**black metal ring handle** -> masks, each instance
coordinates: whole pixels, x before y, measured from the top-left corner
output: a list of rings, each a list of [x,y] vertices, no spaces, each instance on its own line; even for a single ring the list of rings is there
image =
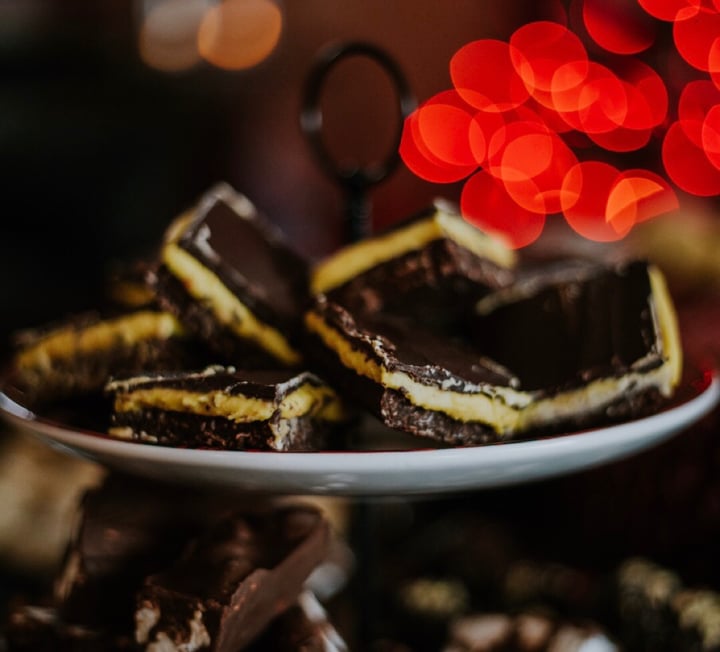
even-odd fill
[[[348,239],[354,241],[369,234],[370,212],[366,197],[367,190],[390,175],[400,161],[398,149],[405,119],[416,106],[416,100],[403,73],[393,59],[383,50],[367,42],[346,42],[331,47],[321,52],[306,81],[300,119],[301,127],[311,146],[316,159],[327,174],[341,185],[347,194]],[[327,75],[341,60],[354,56],[370,58],[379,64],[389,76],[398,95],[398,128],[391,150],[386,158],[376,163],[363,166],[342,167],[329,153],[322,139],[323,116],[320,104],[320,98]]]

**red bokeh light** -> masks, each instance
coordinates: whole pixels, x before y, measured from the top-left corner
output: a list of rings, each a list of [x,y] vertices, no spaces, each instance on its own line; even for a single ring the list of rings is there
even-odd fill
[[[639,5],[648,13],[656,18],[669,22],[688,19],[697,14],[703,1],[701,0],[638,0]]]
[[[576,88],[561,93],[553,92],[556,109],[567,123],[577,130],[588,134],[609,132],[624,124],[628,114],[628,96],[625,84],[607,67],[590,61],[586,79]]]
[[[695,120],[702,121],[707,113],[712,107],[720,102],[720,89],[717,89],[712,82],[705,80],[696,80],[686,84],[681,93],[678,104],[678,117],[682,120]]]
[[[708,112],[702,124],[701,137],[702,147],[708,159],[716,168],[720,169],[720,103],[711,108]]]
[[[506,123],[504,114],[478,111],[473,118],[469,128],[469,138],[471,150],[475,157],[477,164],[482,166],[486,165],[488,145],[496,131],[503,127]]]
[[[683,20],[676,20],[673,25],[673,36],[676,48],[679,53],[688,64],[702,71],[709,71],[709,60],[711,49],[720,32],[720,14],[715,8],[702,5],[694,16]]]
[[[456,52],[450,63],[450,74],[455,87],[464,100],[477,109],[490,112],[502,112],[517,107],[528,98],[529,93],[513,66],[510,54],[510,46],[503,41],[487,39],[470,42]],[[492,69],[492,74],[483,74],[490,65]]]
[[[544,214],[556,213],[561,210],[561,189],[563,180],[568,170],[578,162],[576,156],[557,134],[539,122],[514,122],[497,131],[489,146],[490,156],[488,164],[488,172],[503,183],[507,192],[517,204],[532,212]]]
[[[415,174],[421,178],[434,183],[451,183],[465,178],[475,170],[478,165],[454,165],[440,159],[431,152],[424,143],[419,131],[418,120],[418,114],[414,111],[405,121],[399,147],[400,156],[407,167]]]
[[[563,25],[545,21],[537,21],[523,26],[514,32],[510,39],[510,56],[515,69],[532,96],[535,91],[566,90],[578,85],[584,76],[583,71],[587,68],[588,58],[586,50],[579,37]],[[569,64],[570,76],[562,74],[562,82],[556,78],[556,73]]]
[[[583,237],[596,241],[605,242],[619,240],[627,234],[632,226],[626,219],[616,218],[608,221],[606,216],[610,194],[620,175],[619,170],[613,166],[600,161],[587,161],[579,163],[570,170],[564,180],[562,194],[564,216],[570,227]]]
[[[632,129],[643,129],[657,126],[663,123],[667,116],[668,108],[668,90],[663,80],[655,70],[645,63],[636,59],[625,60],[619,76],[626,82],[626,88],[630,87],[632,91],[628,90],[628,97],[630,102],[628,116],[623,126]]]
[[[400,150],[403,160],[418,176],[440,184],[466,179],[460,204],[470,220],[487,230],[507,236],[514,247],[526,246],[540,235],[547,215],[562,213],[574,231],[591,240],[610,242],[624,237],[637,223],[678,208],[678,199],[667,178],[645,169],[623,171],[605,162],[593,160],[579,162],[574,149],[597,146],[607,151],[622,153],[644,149],[668,122],[669,91],[660,75],[648,65],[630,56],[609,57],[612,67],[590,60],[581,39],[562,24],[541,21],[525,25],[513,33],[508,44],[495,40],[474,41],[457,51],[449,66],[455,89],[434,96],[405,121]],[[688,83],[678,102],[678,121],[672,125],[663,142],[662,156],[669,178],[684,190],[699,195],[720,194],[720,90],[708,79]],[[581,14],[588,32],[602,47],[615,54],[635,54],[652,44],[656,22],[638,8],[629,9],[625,0],[610,0],[610,6],[600,0],[577,0],[573,21]],[[718,13],[691,0],[658,2],[640,3],[649,14],[691,24],[698,16]],[[705,36],[690,49],[695,53],[706,46],[706,68],[720,77],[720,35],[709,43]]]
[[[720,36],[712,42],[708,55],[708,71],[715,86],[720,89]]]
[[[438,94],[426,102],[417,109],[417,124],[418,134],[422,142],[432,154],[443,162],[455,166],[475,166],[476,162],[469,140],[469,130],[474,112],[455,91],[447,91]]]
[[[678,208],[678,198],[666,180],[656,174],[646,170],[636,169],[621,172],[610,190],[605,211],[607,222],[620,232],[624,232],[630,229],[636,224]]]
[[[638,53],[648,49],[656,39],[656,26],[652,19],[636,5],[626,0],[579,0],[583,2],[582,11],[583,21],[589,35],[599,46],[612,53],[625,55]]]
[[[671,180],[681,189],[694,195],[708,197],[720,193],[720,170],[711,163],[702,147],[702,121],[688,119],[675,122],[668,129],[662,144],[662,158],[665,169]]]
[[[525,210],[512,199],[501,183],[484,171],[479,171],[465,182],[461,197],[461,211],[467,220],[483,230],[501,237],[513,248],[521,248],[534,242],[543,231],[546,215]]]

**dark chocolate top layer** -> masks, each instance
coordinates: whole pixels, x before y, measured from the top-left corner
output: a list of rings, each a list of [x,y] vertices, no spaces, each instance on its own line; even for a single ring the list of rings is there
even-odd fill
[[[641,371],[652,369],[662,363],[658,329],[653,311],[652,290],[647,263],[639,261],[612,267],[590,262],[571,261],[522,275],[511,288],[499,291],[479,303],[480,312],[471,332],[479,348],[518,375],[525,390],[559,388],[575,385],[601,377],[622,375],[635,365]]]
[[[434,333],[419,326],[414,322],[396,316],[371,313],[352,315],[342,307],[321,296],[316,301],[315,308],[331,326],[338,330],[351,345],[390,370],[403,372],[420,383],[460,392],[467,389],[469,385],[513,386],[516,382],[512,374],[462,340]]]
[[[129,392],[140,389],[159,388],[177,389],[200,393],[220,390],[228,394],[237,394],[264,399],[278,399],[306,383],[318,386],[322,384],[321,380],[310,372],[299,372],[288,369],[266,370],[236,370],[231,367],[219,367],[215,366],[202,371],[151,374],[110,382],[107,388],[109,392]]]
[[[178,245],[187,251],[216,273],[232,292],[262,317],[267,318],[267,314],[260,314],[269,310],[277,316],[293,319],[297,317],[306,300],[308,279],[308,265],[299,255],[287,246],[273,225],[257,213],[241,215],[220,198],[215,198],[199,215],[179,240]]]

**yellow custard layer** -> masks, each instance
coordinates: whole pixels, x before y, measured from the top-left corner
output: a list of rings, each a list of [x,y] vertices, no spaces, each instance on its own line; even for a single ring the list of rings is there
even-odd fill
[[[84,355],[118,346],[132,346],[142,341],[155,340],[164,340],[182,333],[182,328],[178,321],[169,313],[150,311],[140,311],[132,314],[103,321],[81,328],[73,327],[62,328],[50,333],[18,354],[15,359],[16,366],[21,369],[50,369],[53,360],[71,358],[78,355]]]
[[[194,257],[174,243],[169,241],[163,248],[162,258],[164,263],[174,276],[178,278],[192,297],[206,305],[212,312],[216,319],[239,337],[249,340],[287,365],[293,365],[300,362],[301,356],[290,344],[285,336],[278,330],[262,321],[226,287],[216,274],[203,265]]]
[[[115,411],[119,413],[135,411],[150,408],[178,412],[221,417],[239,423],[266,421],[277,415],[284,420],[305,416],[310,416],[327,421],[339,421],[345,416],[339,398],[329,386],[306,383],[301,385],[278,402],[239,394],[228,394],[221,389],[204,392],[196,392],[174,388],[153,387],[136,389],[125,393],[117,393],[115,401]]]
[[[442,209],[442,203],[438,202],[435,212],[426,218],[414,222],[407,226],[345,247],[316,266],[311,281],[311,291],[315,294],[328,291],[343,284],[350,279],[378,265],[415,250],[419,250],[436,240],[449,239],[480,257],[487,258],[502,267],[511,268],[515,263],[515,254],[496,238],[491,237],[469,224],[462,217]]]

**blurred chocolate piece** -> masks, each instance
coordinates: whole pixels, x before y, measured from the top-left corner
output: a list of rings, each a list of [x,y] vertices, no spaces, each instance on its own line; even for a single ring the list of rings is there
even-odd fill
[[[700,589],[686,586],[674,571],[644,558],[632,558],[622,563],[617,574],[617,608],[623,637],[630,649],[662,652],[680,650],[689,650],[701,652],[714,652],[720,649],[720,593],[706,588]]]
[[[677,636],[674,642],[675,649],[692,650],[703,652],[718,652],[720,648],[720,593],[706,589],[683,589],[675,595],[672,601],[672,607],[677,624]]]
[[[141,310],[105,319],[94,313],[88,313],[42,329],[23,331],[16,338],[17,351],[12,360],[6,388],[21,403],[31,406],[46,402],[101,392],[110,375],[138,373],[143,370],[176,369],[187,363],[190,352],[186,346],[184,329],[170,313],[153,310]]]
[[[246,649],[250,652],[346,652],[348,647],[328,618],[328,614],[312,592],[306,590],[301,593],[296,603],[270,623],[266,630]]]
[[[24,605],[14,609],[10,615],[5,629],[7,646],[7,652],[128,652],[135,649],[132,637],[107,633],[64,622],[52,607]]]
[[[297,450],[319,449],[324,445],[328,427],[344,418],[342,406],[335,392],[317,377],[307,372],[296,373],[288,369],[271,371],[237,371],[233,368],[210,367],[201,372],[148,375],[110,382],[106,390],[115,397],[110,433],[113,437],[163,445],[228,449]]]
[[[619,648],[604,632],[600,627],[592,623],[577,624],[558,620],[550,616],[536,613],[522,613],[515,615],[499,613],[481,613],[460,618],[451,625],[449,640],[443,652],[618,652]]]
[[[673,600],[682,588],[682,582],[677,574],[644,558],[633,558],[625,561],[617,571],[617,606],[623,637],[631,649],[644,650],[671,650],[675,637],[675,617],[673,613]]]
[[[319,513],[311,507],[289,507],[260,514],[239,514],[223,519],[193,542],[179,561],[166,571],[148,577],[137,597],[135,640],[144,649],[205,649],[221,652],[233,652],[243,649],[273,620],[296,601],[308,576],[327,554],[329,541],[329,526]]]
[[[224,362],[246,368],[253,366],[272,367],[297,364],[301,357],[295,343],[308,291],[308,264],[285,243],[276,228],[258,212],[249,200],[226,184],[219,184],[208,191],[195,208],[179,217],[170,228],[161,249],[159,270],[150,278],[162,306],[176,315],[189,330],[209,345]]]
[[[399,314],[412,317],[427,326],[447,326],[462,318],[466,308],[490,290],[507,285],[513,279],[514,253],[499,240],[470,225],[449,202],[438,200],[431,207],[383,232],[343,248],[321,262],[313,272],[311,286],[313,294],[325,294],[354,313],[366,311]]]
[[[133,631],[135,595],[146,576],[167,567],[180,555],[189,539],[198,535],[201,531],[233,506],[238,509],[238,499],[235,495],[221,496],[194,488],[175,487],[120,474],[110,474],[99,488],[86,492],[79,510],[76,529],[68,546],[63,566],[54,586],[54,600],[62,621],[93,630],[123,632]]]

